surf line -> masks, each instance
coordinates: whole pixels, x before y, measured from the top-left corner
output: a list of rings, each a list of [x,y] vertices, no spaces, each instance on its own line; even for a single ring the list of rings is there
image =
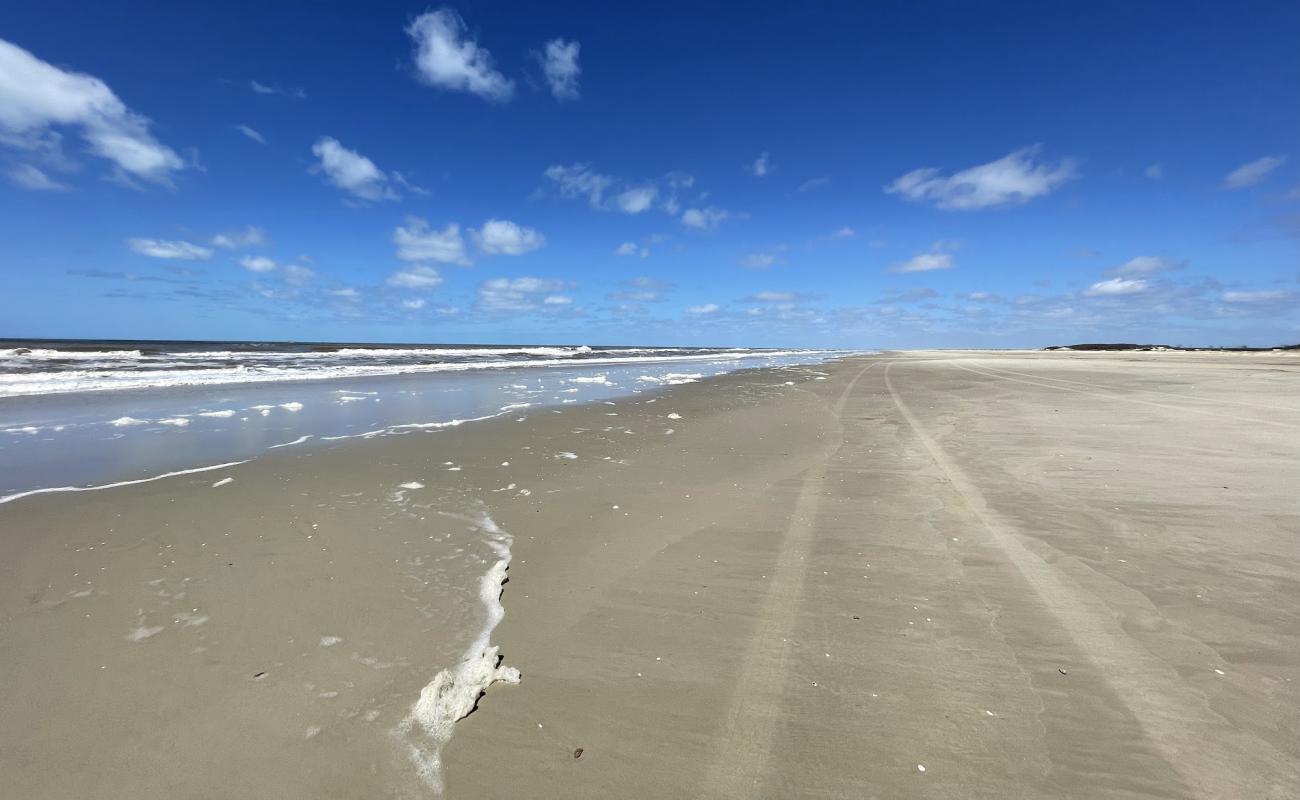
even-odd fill
[[[498,527],[486,511],[481,511],[477,519],[445,514],[471,522],[488,535],[487,544],[498,558],[480,579],[479,596],[487,615],[483,628],[455,666],[439,671],[423,689],[404,720],[394,729],[394,734],[406,742],[411,760],[424,784],[441,796],[444,789],[442,749],[452,736],[455,724],[475,710],[479,700],[491,685],[498,682],[518,684],[522,678],[518,669],[503,665],[498,646],[491,644],[491,635],[506,613],[501,600],[511,559],[512,536]]]
[[[165,473],[150,477],[85,487],[68,486],[64,487],[49,487],[26,491],[0,497],[0,504],[11,502],[28,496],[51,493],[76,492],[98,491],[125,486],[141,484],[167,478],[222,469],[248,463],[251,459],[237,461]]]

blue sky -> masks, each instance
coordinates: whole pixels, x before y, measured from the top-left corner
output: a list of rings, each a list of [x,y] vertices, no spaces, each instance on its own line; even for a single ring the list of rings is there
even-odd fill
[[[57,1],[7,9],[0,34],[0,336],[886,347],[1042,345],[1087,340],[1222,344],[1300,342],[1300,6],[1294,3],[933,3],[750,4],[743,10],[698,3],[620,4],[192,4],[70,3]]]

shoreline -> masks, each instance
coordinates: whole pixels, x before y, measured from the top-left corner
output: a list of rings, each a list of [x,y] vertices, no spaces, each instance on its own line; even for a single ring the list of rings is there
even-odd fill
[[[869,356],[799,367],[747,370],[611,401],[544,409],[424,435],[351,440],[308,450],[284,449],[223,472],[0,505],[0,713],[14,722],[0,741],[0,766],[24,797],[59,797],[92,791],[148,798],[212,792],[293,797],[426,796],[404,750],[391,737],[439,667],[454,668],[491,614],[483,582],[502,560],[470,522],[478,508],[513,538],[503,614],[482,643],[523,679],[491,687],[442,748],[447,797],[559,797],[790,796],[1250,796],[1300,787],[1295,741],[1278,732],[1297,729],[1297,604],[1295,539],[1300,519],[1285,498],[1300,448],[1300,410],[1287,392],[1300,366],[1293,360],[1181,358],[933,352]],[[109,754],[98,731],[108,719],[119,733]]]

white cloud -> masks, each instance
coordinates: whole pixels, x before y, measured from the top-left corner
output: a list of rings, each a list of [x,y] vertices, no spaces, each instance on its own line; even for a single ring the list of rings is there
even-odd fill
[[[831,180],[830,176],[820,176],[808,180],[802,183],[796,190],[799,193],[805,193],[830,184]]]
[[[576,163],[568,166],[554,165],[547,168],[544,174],[558,186],[561,196],[568,198],[586,196],[593,208],[602,208],[604,193],[616,182],[613,177],[594,172],[589,164]]]
[[[1119,296],[1140,293],[1148,288],[1147,281],[1140,279],[1119,278],[1117,277],[1092,284],[1083,294],[1090,296]]]
[[[320,161],[316,168],[323,172],[331,183],[365,200],[373,201],[398,199],[398,195],[390,186],[388,176],[368,158],[343,146],[337,139],[322,135],[313,146],[312,151]]]
[[[253,272],[264,273],[273,271],[276,267],[276,262],[269,258],[262,256],[246,256],[238,262],[246,269]]]
[[[1140,276],[1151,275],[1176,269],[1183,266],[1179,263],[1170,261],[1161,257],[1151,256],[1138,256],[1111,270],[1109,274],[1119,276]]]
[[[580,45],[578,41],[565,42],[561,37],[546,43],[542,63],[545,76],[554,98],[561,101],[574,100],[579,99],[579,77],[582,71],[579,62]]]
[[[1160,180],[1164,178],[1163,165],[1158,162],[1147,167],[1144,171],[1144,175],[1148,178],[1154,180]]]
[[[773,291],[760,291],[749,297],[747,301],[751,302],[774,303],[792,303],[799,300],[799,295],[793,292]]]
[[[832,234],[831,233],[830,239],[842,239],[855,237],[856,233],[855,230],[848,226],[843,226]]]
[[[338,288],[340,289],[329,290],[328,294],[348,301],[359,300],[362,294],[356,289],[351,287]]]
[[[443,89],[468,92],[493,101],[506,102],[513,96],[514,84],[495,68],[491,54],[467,36],[466,26],[458,14],[448,8],[419,15],[405,30],[416,43],[414,57],[419,77],[426,84]]]
[[[942,176],[937,168],[921,168],[903,175],[884,188],[885,193],[899,194],[912,201],[930,201],[942,209],[973,210],[1008,204],[1023,204],[1037,197],[1045,196],[1066,181],[1076,176],[1075,163],[1070,159],[1064,159],[1054,166],[1035,161],[1040,146],[1031,146],[1017,150],[996,161],[962,170],[950,176]]]
[[[213,237],[211,241],[212,246],[228,249],[234,249],[264,245],[267,241],[265,234],[259,227],[250,226],[241,231],[219,234]]]
[[[629,214],[638,214],[650,209],[657,195],[658,190],[653,185],[628,189],[615,197],[615,202],[620,211]]]
[[[726,210],[711,206],[703,209],[688,209],[682,213],[681,221],[686,227],[699,230],[714,230],[730,216]]]
[[[262,134],[248,125],[243,124],[239,124],[235,126],[238,131],[254,142],[265,145],[266,141]]]
[[[29,52],[6,41],[0,39],[0,141],[27,150],[60,150],[60,134],[52,128],[59,126],[76,126],[94,154],[115,164],[115,177],[130,185],[134,178],[170,187],[172,173],[184,168],[185,162],[174,150],[156,141],[149,130],[150,120],[128,108],[103,81],[90,75],[65,71],[39,59]]]
[[[551,295],[544,298],[543,304],[549,306],[567,306],[573,304],[573,298],[568,296],[560,295]]]
[[[1223,300],[1230,303],[1246,304],[1261,303],[1272,303],[1288,299],[1292,294],[1283,290],[1257,290],[1255,291],[1228,291],[1223,294]]]
[[[929,251],[918,253],[909,260],[895,264],[891,267],[891,271],[899,273],[910,273],[949,269],[955,267],[955,260],[950,252],[944,252],[947,248],[942,246],[944,242],[937,242]]]
[[[470,232],[482,252],[489,254],[520,255],[543,247],[546,242],[545,237],[537,231],[506,220],[489,219],[481,228]]]
[[[1241,166],[1226,175],[1224,181],[1224,187],[1231,189],[1242,188],[1260,183],[1271,173],[1283,164],[1286,160],[1286,156],[1264,156]]]
[[[403,299],[400,303],[401,307],[407,310],[418,310],[424,308],[427,303],[426,299],[420,298]]]
[[[316,277],[316,273],[312,270],[304,266],[296,264],[291,264],[284,267],[285,280],[289,283],[296,286],[302,286],[306,284]]]
[[[520,277],[518,278],[497,278],[486,281],[479,287],[478,298],[479,306],[485,310],[496,312],[512,311],[519,312],[535,310],[544,301],[543,296],[552,296],[566,288],[565,281],[532,277]]]
[[[632,256],[639,255],[643,258],[648,255],[648,250],[643,248],[639,248],[637,244],[633,242],[624,242],[617,247],[614,253],[619,256]]]
[[[708,303],[700,305],[686,308],[686,313],[696,315],[708,315],[716,313],[720,307],[714,303]]]
[[[295,99],[306,99],[306,94],[305,90],[299,87],[283,87],[277,84],[264,84],[255,80],[251,80],[249,84],[252,91],[258,94],[283,96]]]
[[[762,177],[768,174],[770,167],[770,154],[764,150],[747,169],[755,176]]]
[[[212,257],[213,251],[209,248],[180,240],[162,240],[136,237],[128,239],[127,243],[131,250],[140,254],[155,258],[182,260],[205,260]]]
[[[753,253],[743,258],[740,262],[741,266],[751,269],[765,269],[774,265],[778,259],[773,253]]]
[[[691,175],[680,172],[670,172],[659,178],[631,185],[613,176],[594,171],[589,163],[578,162],[570,165],[552,165],[545,170],[544,176],[553,183],[562,197],[572,199],[585,197],[593,209],[609,211],[614,210],[629,214],[638,214],[651,209],[657,200],[662,211],[674,216],[681,209],[677,198],[677,190],[691,187],[695,181]]]
[[[30,190],[39,191],[64,191],[69,187],[52,179],[41,170],[34,166],[27,164],[19,164],[8,172],[9,179],[17,185]]]
[[[412,289],[421,289],[426,290],[435,288],[443,283],[443,279],[435,268],[425,265],[415,265],[407,269],[390,275],[386,282],[391,286]]]
[[[394,242],[397,247],[397,256],[402,260],[412,262],[435,262],[467,265],[471,263],[466,254],[465,242],[456,223],[450,223],[442,230],[431,229],[427,221],[416,217],[408,217],[404,226],[400,226],[394,230]]]

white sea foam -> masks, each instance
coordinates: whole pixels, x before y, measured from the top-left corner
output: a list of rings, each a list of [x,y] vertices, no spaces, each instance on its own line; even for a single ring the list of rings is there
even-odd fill
[[[669,373],[659,376],[642,375],[636,379],[640,382],[653,383],[664,385],[680,385],[694,382],[704,377],[702,373]]]
[[[420,489],[425,488],[423,483],[416,481],[409,481],[399,485],[399,488],[411,490]]]
[[[581,376],[570,379],[569,383],[608,385],[614,385],[605,374],[591,376]]]
[[[23,427],[6,428],[3,432],[16,435],[21,434],[33,435],[39,433],[43,428],[35,426],[21,426]]]
[[[294,402],[283,403],[278,406],[285,410],[293,412],[299,411],[304,407],[302,403],[294,401]]]
[[[571,460],[579,458],[574,452],[563,451],[556,454],[556,458]]]
[[[303,435],[292,441],[274,445],[270,445],[267,449],[276,449],[296,445],[305,442],[314,437],[309,434],[307,435]]]
[[[237,412],[231,409],[226,409],[224,410],[199,412],[198,416],[202,417],[217,418],[229,418],[234,416]]]
[[[487,543],[498,558],[480,580],[479,596],[486,612],[484,627],[456,665],[441,671],[422,689],[419,697],[395,732],[408,746],[410,756],[422,781],[439,795],[443,789],[441,750],[453,734],[455,724],[474,710],[481,695],[495,682],[519,683],[521,676],[517,669],[502,665],[497,646],[491,645],[491,634],[505,614],[501,598],[511,558],[512,537],[500,529],[485,511],[477,521],[479,529],[488,535]]]
[[[458,362],[394,362],[363,364],[339,363],[338,353],[259,353],[256,358],[275,360],[282,355],[283,364],[261,364],[255,370],[241,364],[200,369],[167,367],[172,363],[181,366],[193,361],[250,358],[248,353],[170,353],[156,362],[159,367],[150,369],[112,369],[111,363],[95,368],[24,372],[0,373],[0,397],[25,395],[178,386],[225,385],[229,384],[333,379],[345,377],[518,368],[550,367],[571,364],[572,353],[566,356],[539,358],[528,360],[501,360]],[[625,349],[612,352],[620,355],[583,358],[583,366],[677,362],[732,361],[825,353],[832,351],[741,351],[701,354],[654,355],[665,351],[656,349]],[[698,374],[670,376],[668,380],[645,376],[642,380],[672,384],[674,376],[685,383],[703,376]],[[389,351],[366,351],[369,356],[378,357]]]
[[[248,463],[247,459],[243,460],[165,473],[151,477],[117,482],[100,485],[84,487],[50,487],[26,491],[0,497],[0,504],[11,502],[28,496],[52,493],[96,491],[145,483],[167,478],[222,469]]]
[[[233,482],[234,479],[230,477],[226,477],[217,481],[212,484],[212,488],[216,488],[227,485]]]
[[[145,424],[146,421],[127,416],[125,416],[112,420],[109,424],[119,427],[133,426],[136,425]]]
[[[176,427],[184,427],[190,424],[191,420],[185,417],[175,417],[157,420],[161,424]]]

